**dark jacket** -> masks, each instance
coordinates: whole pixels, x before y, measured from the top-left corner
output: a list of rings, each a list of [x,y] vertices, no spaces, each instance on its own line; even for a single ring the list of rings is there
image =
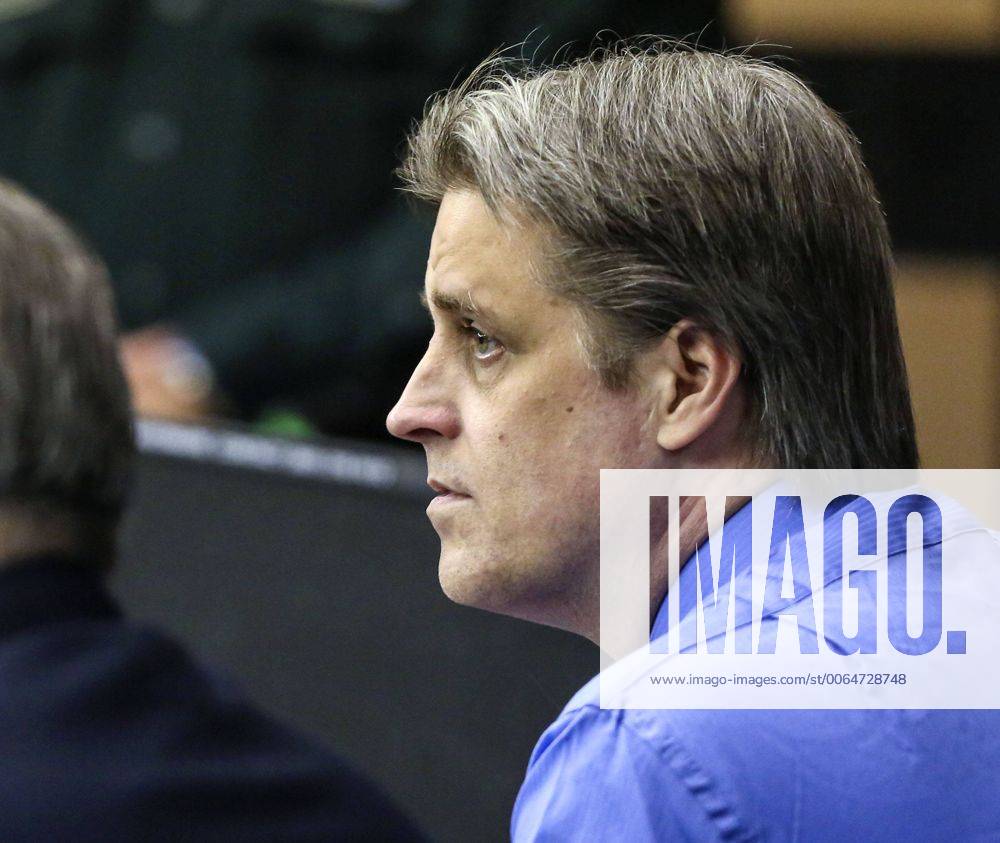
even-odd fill
[[[234,687],[201,668],[181,646],[162,634],[125,620],[96,571],[69,562],[52,559],[32,561],[0,572],[0,839],[23,841],[308,841],[417,840],[420,836],[384,797],[327,751],[288,730],[254,708]]]

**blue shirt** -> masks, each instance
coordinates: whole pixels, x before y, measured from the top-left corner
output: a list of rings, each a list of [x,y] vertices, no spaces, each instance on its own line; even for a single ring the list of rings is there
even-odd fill
[[[511,832],[513,841],[698,841],[997,840],[1000,833],[1000,712],[967,710],[601,710],[597,676],[575,695],[537,743],[513,811]],[[666,599],[655,617],[651,638],[665,634],[670,626]],[[746,507],[731,517],[726,529],[751,530],[750,510]],[[694,588],[695,565],[684,564],[676,588]],[[764,623],[777,621],[764,610]],[[749,575],[737,568],[733,576]]]

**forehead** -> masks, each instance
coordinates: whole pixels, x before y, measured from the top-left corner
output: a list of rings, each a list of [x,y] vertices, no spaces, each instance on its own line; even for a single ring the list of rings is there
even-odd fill
[[[505,224],[497,220],[477,193],[466,191],[448,191],[441,202],[429,252],[426,292],[429,299],[444,297],[474,302],[478,306],[503,306],[504,310],[527,311],[540,305],[558,305],[560,300],[537,284],[535,272],[541,253],[541,230],[529,224]]]

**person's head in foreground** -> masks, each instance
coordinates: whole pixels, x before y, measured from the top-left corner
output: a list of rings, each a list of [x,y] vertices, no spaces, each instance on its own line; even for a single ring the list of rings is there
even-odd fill
[[[0,467],[0,565],[43,555],[69,556],[105,568],[113,557],[115,531],[124,497],[133,448],[132,423],[127,389],[118,359],[113,299],[105,269],[63,222],[41,204],[11,184],[0,180]]]
[[[111,562],[133,449],[130,403],[118,356],[113,302],[104,267],[55,215],[13,185],[0,180],[0,769],[0,839],[24,841],[87,840],[416,840],[422,838],[386,799],[324,749],[277,724],[191,659],[177,643],[143,624],[127,622],[103,581]]]
[[[597,640],[599,611],[599,469],[713,467],[886,468],[915,467],[918,453],[895,315],[888,234],[876,193],[851,132],[806,86],[789,73],[753,58],[661,46],[612,49],[563,67],[512,72],[502,61],[487,62],[462,86],[435,99],[412,136],[402,172],[408,191],[439,206],[423,292],[435,326],[430,345],[388,421],[390,432],[425,446],[430,483],[439,493],[428,512],[441,539],[440,580],[448,596],[459,602],[565,628]],[[666,571],[653,584],[653,611],[666,590]]]

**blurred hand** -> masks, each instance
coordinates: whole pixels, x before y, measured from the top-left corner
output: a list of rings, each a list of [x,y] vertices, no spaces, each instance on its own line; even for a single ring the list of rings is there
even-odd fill
[[[214,380],[210,365],[195,347],[180,334],[163,325],[155,325],[124,335],[120,341],[120,354],[131,392],[133,409],[137,415],[179,421],[191,421],[204,420],[212,415]]]

